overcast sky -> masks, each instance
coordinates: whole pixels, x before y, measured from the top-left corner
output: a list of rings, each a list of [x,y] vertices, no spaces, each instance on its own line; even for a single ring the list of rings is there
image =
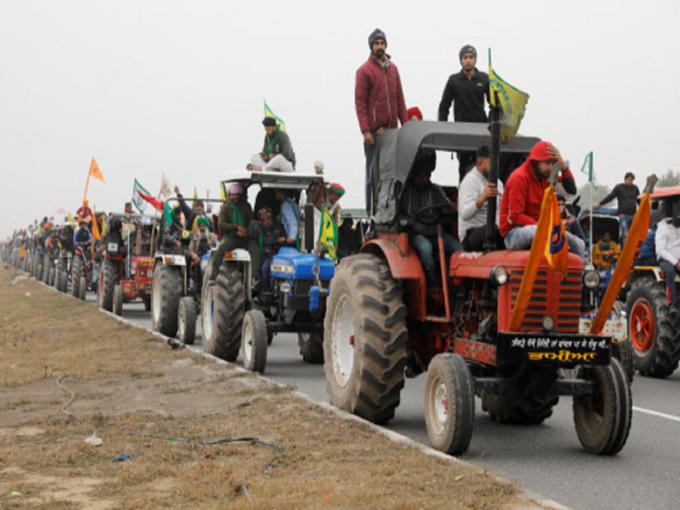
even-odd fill
[[[487,49],[492,47],[494,68],[507,81],[531,95],[520,132],[554,142],[577,172],[586,154],[593,150],[598,181],[611,185],[621,181],[626,171],[633,171],[641,188],[647,174],[680,168],[677,152],[679,107],[676,91],[680,78],[680,3],[676,1],[619,2],[588,1],[418,2],[186,1],[56,1],[4,0],[0,4],[0,167],[3,195],[0,205],[0,237],[62,208],[75,212],[81,203],[91,158],[96,157],[106,182],[91,181],[88,199],[99,210],[120,210],[131,195],[135,177],[154,194],[158,192],[162,171],[187,194],[218,195],[220,174],[229,169],[242,169],[252,154],[262,149],[263,100],[285,121],[297,156],[298,171],[311,171],[315,159],[325,162],[327,176],[348,188],[343,206],[363,206],[364,154],[354,107],[354,72],[369,56],[367,37],[376,26],[386,32],[389,53],[399,69],[408,106],[419,106],[426,119],[434,119],[447,76],[459,71],[458,51],[467,42],[478,48],[478,69],[488,71]],[[433,180],[456,185],[457,162],[442,161]],[[577,174],[577,185],[585,183],[584,177]]]

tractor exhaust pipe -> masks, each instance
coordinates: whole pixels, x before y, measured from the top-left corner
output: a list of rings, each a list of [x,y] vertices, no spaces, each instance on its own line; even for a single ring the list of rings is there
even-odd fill
[[[304,242],[304,250],[308,253],[314,253],[314,247],[314,205],[309,201],[305,204],[304,211],[305,231]]]
[[[500,167],[500,162],[501,140],[500,136],[501,132],[501,124],[500,120],[501,112],[500,101],[498,95],[498,91],[494,91],[495,97],[495,105],[491,110],[491,121],[490,125],[491,131],[490,162],[489,184],[497,185]],[[484,251],[487,252],[496,250],[496,237],[495,233],[496,223],[497,197],[491,197],[487,202],[487,220],[484,245]]]

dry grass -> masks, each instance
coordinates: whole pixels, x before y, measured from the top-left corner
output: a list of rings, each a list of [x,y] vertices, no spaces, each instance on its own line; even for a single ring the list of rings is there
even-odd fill
[[[57,294],[29,280],[11,284],[13,272],[0,269],[0,358],[2,362],[0,411],[0,508],[135,508],[489,508],[508,508],[526,504],[517,487],[477,470],[422,454],[418,450],[391,442],[362,423],[344,420],[291,394],[291,389],[272,385],[264,379],[235,371],[233,366],[218,364],[184,351],[173,351],[144,331],[125,326],[99,313],[93,306]],[[210,441],[230,437],[257,437],[280,448],[247,443],[204,445],[195,442],[151,438],[135,434]],[[58,375],[70,374],[62,383],[78,395],[70,409],[73,419],[58,412],[70,397],[54,384]],[[83,441],[94,432],[104,441],[101,447],[90,446]],[[116,456],[131,455],[129,461],[113,462]],[[8,497],[10,491],[19,491],[22,496]]]

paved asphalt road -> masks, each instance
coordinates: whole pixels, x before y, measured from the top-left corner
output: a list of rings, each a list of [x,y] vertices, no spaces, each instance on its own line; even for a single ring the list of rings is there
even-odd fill
[[[478,398],[475,430],[469,450],[463,458],[467,461],[492,470],[543,496],[575,509],[680,509],[680,369],[667,380],[649,379],[636,375],[633,385],[634,422],[627,444],[619,455],[612,457],[599,457],[586,453],[581,447],[574,428],[570,398],[562,398],[552,417],[542,425],[529,427],[500,425],[492,421],[481,410]],[[281,383],[294,385],[301,391],[320,401],[328,401],[322,365],[305,365],[298,352],[297,337],[291,334],[280,334],[275,337],[269,351],[265,375]],[[386,427],[429,446],[423,414],[423,400],[425,377],[407,380],[395,419]],[[150,315],[141,304],[124,305],[124,317],[145,328],[151,329]],[[201,349],[200,336],[193,347]],[[94,295],[89,295],[88,300],[94,303]]]

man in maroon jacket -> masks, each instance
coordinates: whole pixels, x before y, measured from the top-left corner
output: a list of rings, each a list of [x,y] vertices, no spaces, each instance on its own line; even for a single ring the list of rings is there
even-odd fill
[[[366,211],[371,214],[370,175],[370,168],[374,155],[376,140],[386,128],[397,128],[400,122],[404,125],[408,120],[407,111],[399,73],[395,64],[391,63],[391,57],[385,53],[387,45],[385,33],[376,28],[369,37],[369,46],[372,52],[368,59],[356,72],[355,105],[360,128],[364,138],[364,148],[366,160]]]
[[[552,165],[556,162],[560,165],[562,180],[573,179],[572,174],[557,148],[548,142],[542,141],[535,145],[525,163],[512,172],[505,186],[505,190],[501,200],[499,220],[501,232],[507,249],[512,250],[525,250],[530,248],[535,235],[545,189],[547,188]],[[583,258],[585,250],[585,242],[569,232],[566,232],[570,252],[574,253]]]

